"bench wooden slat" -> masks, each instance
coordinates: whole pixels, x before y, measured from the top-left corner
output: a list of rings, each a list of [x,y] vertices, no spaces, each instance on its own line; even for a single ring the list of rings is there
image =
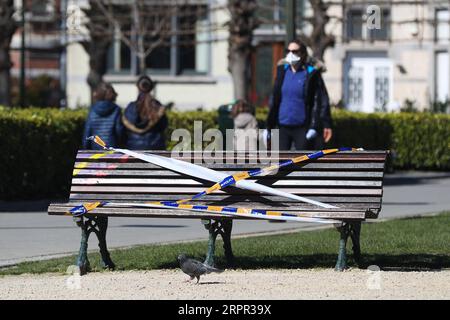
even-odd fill
[[[196,180],[190,179],[176,179],[176,186],[173,179],[152,179],[136,177],[137,178],[111,178],[76,178],[72,179],[72,185],[125,185],[129,186],[136,185],[158,185],[171,186],[178,189],[180,185],[185,186],[194,186],[201,185],[206,186],[204,184]],[[326,185],[331,186],[366,187],[379,187],[382,185],[382,181],[359,180],[284,180],[268,182],[266,178],[261,184],[273,186],[313,186],[313,187]],[[256,181],[260,179],[248,179],[248,181]]]
[[[247,197],[243,195],[234,195],[236,196],[214,194],[203,197],[199,200],[194,200],[190,203],[201,205],[216,205],[249,207],[250,206],[257,206],[261,208],[291,207],[296,209],[304,207],[318,208],[307,203],[297,202],[292,200],[274,196],[254,197]],[[144,194],[91,194],[71,194],[70,201],[83,201],[88,202],[93,201],[104,200],[118,202],[174,201],[189,197],[186,195],[173,195],[163,194],[159,195],[155,194],[148,195]],[[310,199],[319,201],[342,208],[368,208],[377,212],[381,209],[381,197],[323,197],[311,196]]]
[[[176,194],[182,191],[175,188],[165,187],[152,187],[130,186],[90,186],[82,185],[84,186],[73,185],[71,191],[74,192],[103,192],[114,193],[112,192],[121,193],[174,193]],[[332,194],[359,195],[381,195],[382,191],[379,189],[357,189],[353,188],[345,189],[317,188],[283,188],[283,191],[300,195],[306,195],[321,194],[325,195]],[[193,187],[183,187],[182,194],[194,194],[203,191],[205,188]],[[240,191],[244,194],[250,191],[245,190]],[[224,191],[220,190],[216,193],[224,193]],[[232,189],[226,191],[232,193]]]
[[[263,154],[253,154],[243,155],[239,153],[235,154],[219,154],[216,156],[210,156],[207,154],[195,153],[185,156],[177,156],[169,152],[150,152],[153,154],[157,154],[162,156],[171,157],[181,160],[201,164],[216,162],[220,159],[224,163],[232,164],[249,162],[258,163],[269,163],[272,161],[281,161],[308,154],[308,152],[286,152],[275,154],[272,156],[267,156]],[[386,156],[386,152],[369,152],[362,151],[358,152],[343,152],[332,154],[330,154],[315,160],[312,162],[328,162],[337,160],[341,162],[350,161],[354,162],[363,161],[385,161]],[[80,151],[77,155],[77,159],[84,161],[95,161],[99,160],[104,161],[133,162],[143,162],[142,160],[134,158],[130,156],[119,153],[112,153],[100,151]],[[138,151],[147,154],[151,153],[147,151]]]
[[[140,216],[184,218],[219,218],[228,217],[228,216],[221,214],[206,213],[180,210],[151,208],[152,209],[142,208],[137,208],[131,207],[129,208],[115,207],[97,208],[91,211],[91,215],[102,214],[106,214],[112,216]],[[326,218],[341,218],[364,219],[365,211],[357,210],[333,210],[333,213],[329,210],[324,211],[316,210],[302,211],[298,210],[298,213],[300,213],[310,217],[315,216]],[[48,213],[51,215],[63,215],[75,204],[53,204],[49,206]],[[233,216],[233,218],[245,219],[246,217]]]
[[[249,207],[261,209],[274,209],[286,211],[286,212],[294,210],[300,210],[308,208],[311,209],[316,209],[319,207],[306,203],[299,202],[297,203],[290,203],[268,202],[232,201],[228,201],[197,201],[190,203],[197,205],[218,205],[222,206],[245,207]],[[334,205],[342,209],[357,209],[359,210],[368,208],[375,211],[379,209],[377,205],[373,203],[334,203],[326,202],[329,204]],[[133,202],[142,203],[145,201],[127,200],[114,200],[113,202],[119,203],[122,202]],[[108,200],[103,197],[97,200]],[[94,201],[97,199],[90,199],[88,201]],[[76,201],[78,199],[72,199],[72,201]]]
[[[118,168],[109,168],[103,163],[94,163],[98,165],[89,166],[89,169],[82,169],[77,173],[76,177],[86,176],[86,177],[102,175],[106,175],[109,177],[135,176],[148,177],[168,177],[173,178],[184,177],[182,174],[168,170],[137,170],[121,167],[126,164],[120,164]],[[283,178],[295,178],[299,179],[306,178],[321,178],[325,177],[346,178],[369,178],[380,179],[384,176],[382,171],[356,171],[352,172],[344,171],[305,171],[281,171],[284,173]],[[222,171],[228,175],[232,175],[241,172],[237,170],[231,171]],[[271,178],[269,174],[268,176],[259,176],[258,179],[262,179]]]
[[[367,156],[334,158],[330,156],[330,157],[319,158],[313,162],[335,162],[337,159],[341,162],[365,162],[369,161],[374,162],[383,162],[385,159],[375,156],[369,157]],[[235,159],[235,162],[228,161],[225,159],[223,159],[223,164],[252,164],[262,166],[270,164],[270,159],[269,157],[265,163],[262,158],[257,161],[254,159]],[[129,158],[120,157],[117,155],[113,155],[109,154],[101,157],[101,161],[120,162],[140,162],[144,163],[144,161],[136,158],[128,157]],[[95,162],[99,159],[90,158],[95,154],[83,154],[78,156],[77,155],[77,160],[81,160],[84,162]],[[182,158],[178,159],[184,161],[202,165],[208,163],[207,159],[202,158],[192,159],[192,161],[187,161]],[[278,161],[273,161],[273,163],[278,163]],[[284,160],[279,158],[276,160]]]
[[[318,150],[287,151],[276,151],[272,152],[256,151],[254,152],[250,151],[246,152],[230,151],[217,151],[211,154],[211,153],[200,151],[190,151],[182,152],[158,150],[159,151],[139,150],[134,150],[135,152],[147,154],[157,154],[164,157],[176,158],[178,159],[185,158],[189,159],[208,158],[208,159],[221,157],[222,158],[243,158],[248,157],[269,158],[274,155],[275,155],[282,159],[289,159],[294,157],[317,152]],[[348,156],[352,157],[356,155],[369,157],[373,156],[382,157],[386,157],[387,153],[386,151],[366,150],[360,150],[358,151],[343,151],[326,155],[326,157],[342,158]],[[99,150],[78,150],[78,155],[87,155],[100,154],[120,156],[125,156],[122,153]]]
[[[295,212],[302,212],[300,213],[309,212],[315,213],[318,212],[362,212],[358,207],[358,209],[354,208],[327,208],[313,207],[315,208],[307,207],[298,207],[300,208],[288,210],[290,209],[286,209],[286,211]],[[174,209],[168,208],[144,208],[129,206],[123,206],[114,204],[110,204],[104,207],[98,207],[103,209],[110,208],[118,208],[122,209],[123,208],[132,210],[133,209],[152,210],[163,211],[167,210],[180,211],[185,211],[183,210]],[[65,210],[72,208],[73,206],[77,206],[83,204],[83,202],[77,201],[71,201],[63,203],[54,203],[50,205],[61,208]],[[255,207],[255,209],[260,209],[260,207]],[[138,203],[140,202],[135,202]],[[194,212],[196,211],[191,211]]]
[[[88,193],[72,193],[69,199],[78,200],[99,200],[103,199],[108,200],[139,201],[162,201],[166,200],[170,201],[175,200],[179,200],[190,195],[177,195],[169,194],[165,195],[157,194],[110,194],[102,193],[104,194]],[[213,193],[202,197],[202,201],[208,201],[212,202],[219,201],[245,201],[249,202],[251,201],[263,203],[266,202],[273,202],[296,203],[298,202],[296,201],[282,197],[266,195],[253,196],[255,195],[233,195]],[[372,205],[380,203],[381,198],[380,196],[370,197],[361,197],[347,196],[343,195],[338,197],[328,196],[309,196],[310,199],[328,203],[371,203]],[[200,200],[193,200],[196,202]]]
[[[329,170],[343,170],[347,171],[368,170],[384,170],[384,163],[376,162],[364,162],[360,163],[356,162],[352,163],[308,163],[293,165],[289,167],[281,169],[280,172],[287,171],[291,171],[297,168],[301,168],[302,171],[322,169]],[[225,171],[230,171],[230,169],[237,172],[245,170],[249,170],[264,167],[260,164],[225,164],[207,164],[206,167],[216,170]],[[149,163],[142,162],[138,163],[113,163],[118,165],[116,169],[127,169],[132,168],[138,170],[161,170],[161,167]],[[103,163],[102,166],[107,166],[112,164],[112,162],[104,162],[93,161],[84,163],[88,168],[92,165],[99,165],[99,163]],[[77,162],[78,169],[82,162]]]
[[[343,151],[334,154],[338,155],[355,153],[362,154],[374,154],[385,155],[387,152],[384,150],[359,150],[355,151]],[[287,156],[312,153],[318,150],[296,150],[288,151],[282,150],[277,152],[281,155],[287,155]],[[157,154],[170,157],[171,155],[177,153],[174,151],[160,150],[156,151],[142,150],[135,150],[135,152],[144,153],[157,153]],[[239,151],[217,150],[216,153],[225,155],[230,156],[243,153]],[[192,156],[206,154],[206,152],[194,150],[187,150],[183,153]],[[104,150],[95,150],[79,149],[77,152],[81,154],[86,153],[102,153]],[[264,151],[247,151],[246,154],[252,155],[257,154],[264,154]],[[269,155],[271,150],[267,151]]]

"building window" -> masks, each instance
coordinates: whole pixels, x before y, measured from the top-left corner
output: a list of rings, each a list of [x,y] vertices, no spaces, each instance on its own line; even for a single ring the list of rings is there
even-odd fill
[[[252,89],[251,100],[253,104],[260,105],[268,105],[270,96],[272,92],[272,70],[274,61],[273,60],[273,44],[264,43],[255,48],[253,55],[253,65],[258,67],[252,67]]]
[[[113,44],[110,48],[108,54],[108,71],[115,73],[130,73],[131,69],[131,51],[129,47],[119,41]]]
[[[375,103],[376,107],[381,108],[385,107],[389,100],[390,95],[389,90],[390,85],[389,81],[390,75],[390,68],[383,66],[381,67],[375,67]]]
[[[365,8],[352,8],[347,11],[346,20],[346,35],[348,40],[367,40],[371,41],[378,40],[389,40],[391,27],[390,26],[390,9],[382,9],[380,13],[381,13],[381,29],[368,29],[365,18],[366,14]]]
[[[392,99],[393,85],[392,61],[387,57],[385,52],[355,52],[349,54],[344,64],[346,72],[344,81],[345,91],[345,99],[348,109],[355,111],[372,112],[378,110],[384,110]]]
[[[31,27],[31,31],[34,33],[44,34],[53,32],[58,29],[59,25],[58,17],[55,13],[55,4],[54,0],[37,0],[31,2],[27,4],[26,20]]]
[[[350,106],[358,106],[362,105],[363,99],[362,100],[363,94],[363,68],[359,67],[351,67],[348,74],[349,79],[348,86],[348,102]]]
[[[33,16],[34,17],[45,17],[52,16],[54,13],[54,9],[55,5],[53,0],[33,0],[31,3],[30,9]]]
[[[191,11],[190,14],[183,16],[178,19],[178,27],[182,34],[178,38],[179,49],[178,52],[179,71],[183,74],[200,73],[207,73],[209,62],[209,46],[208,42],[209,36],[209,25],[206,12],[207,7],[191,7]]]
[[[356,40],[361,40],[362,38],[363,21],[362,16],[362,10],[356,10],[354,9],[349,11],[347,14],[347,36],[349,39]]]
[[[450,78],[448,70],[449,70],[449,56],[448,51],[440,51],[436,52],[435,61],[435,100],[441,102],[445,102],[449,101],[450,97],[449,92],[449,84]]]
[[[165,71],[169,72],[171,68],[171,50],[170,46],[160,46],[156,48],[146,57],[146,67],[149,69],[156,71],[160,71],[164,72]]]
[[[160,44],[156,47],[146,56],[145,61],[147,72],[154,74],[168,74],[173,75],[190,74],[194,75],[207,74],[209,67],[209,45],[210,33],[209,29],[208,8],[206,5],[191,5],[184,6],[178,10],[180,16],[172,16],[169,25],[168,36],[163,39],[144,39],[144,41],[157,41],[162,40]],[[135,74],[138,58],[135,51],[123,44],[118,34],[121,30],[116,30],[116,36],[109,49],[108,60],[107,64],[109,73],[126,73]],[[131,33],[132,26],[129,26],[125,32]]]
[[[286,0],[259,0],[257,9],[256,14],[261,23],[259,27],[261,29],[266,29],[285,30],[286,16]],[[296,1],[296,18],[297,28],[300,28],[303,22],[302,18],[304,15],[305,8],[305,4],[301,1]]]
[[[449,10],[447,9],[437,9],[436,12],[435,16],[436,24],[435,34],[436,42],[441,43],[448,43],[450,35],[449,24]]]

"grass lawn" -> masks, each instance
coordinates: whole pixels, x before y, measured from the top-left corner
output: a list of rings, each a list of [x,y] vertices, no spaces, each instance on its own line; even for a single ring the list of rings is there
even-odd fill
[[[394,269],[405,270],[450,268],[450,212],[446,212],[439,215],[419,218],[402,219],[376,223],[364,223],[361,232],[362,268],[376,264],[383,270]],[[244,269],[273,268],[333,268],[337,258],[339,234],[334,228],[324,230],[300,232],[287,234],[244,238],[232,240],[233,251],[236,258],[236,267]],[[207,241],[189,243],[162,245],[151,245],[137,246],[129,249],[111,250],[111,257],[117,266],[117,270],[144,270],[170,268],[179,267],[176,258],[179,253],[185,253],[189,256],[202,260],[206,257]],[[74,264],[76,257],[72,256],[43,261],[22,263],[10,268],[0,270],[0,275],[28,273],[65,272],[68,266]],[[216,263],[219,267],[226,266],[221,241],[217,241],[216,254]],[[89,254],[92,271],[100,271],[100,257],[98,253]],[[356,267],[351,255],[351,242],[349,241],[347,247],[349,267]]]

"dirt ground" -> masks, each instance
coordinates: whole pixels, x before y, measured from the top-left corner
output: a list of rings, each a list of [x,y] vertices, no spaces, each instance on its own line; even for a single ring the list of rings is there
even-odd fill
[[[91,273],[86,276],[54,274],[9,276],[0,277],[0,299],[228,299],[369,299],[450,299],[450,270],[435,272],[399,272],[373,271],[353,269],[342,272],[315,269],[309,270],[227,270],[220,274],[210,274],[201,278],[199,286],[195,284],[195,280],[191,282],[184,282],[189,278],[179,270],[134,271],[118,272],[103,272]]]

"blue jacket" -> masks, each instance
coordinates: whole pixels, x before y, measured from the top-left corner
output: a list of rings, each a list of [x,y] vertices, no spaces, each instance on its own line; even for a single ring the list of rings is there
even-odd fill
[[[91,141],[86,140],[86,137],[97,135],[105,142],[107,146],[117,147],[123,134],[123,126],[121,122],[121,108],[114,103],[109,101],[98,101],[92,105],[86,123],[82,143],[83,148],[86,149],[97,150],[102,148]]]
[[[143,120],[141,119],[137,110],[136,102],[130,102],[125,111],[122,120],[126,130],[125,137],[126,148],[133,150],[165,150],[166,148],[164,132],[168,125],[168,120],[165,114],[151,127],[149,125],[149,120]]]

